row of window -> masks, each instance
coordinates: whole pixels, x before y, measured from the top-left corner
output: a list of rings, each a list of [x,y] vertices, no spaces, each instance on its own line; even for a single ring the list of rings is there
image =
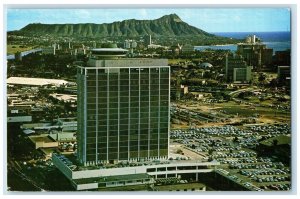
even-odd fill
[[[117,76],[99,75],[89,75],[85,76],[88,81],[108,81],[115,82],[120,81],[137,80],[146,80],[148,81],[165,79],[169,79],[169,75],[167,74],[161,74],[160,76],[157,74],[142,74],[139,76],[138,74],[124,75],[121,74],[120,76],[115,75]]]
[[[96,105],[100,106],[98,105],[116,104],[120,104],[120,106],[124,106],[127,104],[132,104],[136,102],[141,103],[142,103],[146,106],[148,106],[150,101],[150,105],[152,101],[155,105],[155,103],[163,102],[168,104],[169,100],[169,96],[162,95],[160,98],[157,96],[150,96],[150,100],[149,99],[149,96],[144,96],[139,99],[138,95],[137,97],[133,96],[130,98],[126,97],[114,98],[98,98],[98,100],[97,102],[97,98],[89,98],[87,102],[88,102],[87,105],[91,107],[95,107]]]
[[[111,148],[119,148],[117,147],[124,148],[129,148],[127,147],[133,148],[143,147],[158,148],[159,145],[161,149],[167,147],[168,140],[162,139],[160,141],[156,140],[150,140],[150,142],[147,141],[149,140],[143,140],[137,141],[139,140],[130,140],[130,142],[121,143],[117,142],[111,142],[103,143],[105,142],[100,142],[97,144],[94,142],[87,142],[87,149],[94,149],[97,147],[102,149]]]
[[[140,79],[139,77],[133,78],[133,77],[126,79],[120,79],[112,80],[98,78],[98,80],[96,79],[92,79],[88,78],[86,82],[87,84],[87,86],[91,86],[96,85],[97,80],[98,82],[98,86],[100,86],[104,87],[104,85],[110,85],[108,86],[117,85],[115,86],[122,85],[131,85],[135,84],[142,85],[149,85],[149,81],[151,86],[154,85],[165,84],[169,84],[170,80],[169,81],[169,77],[165,78],[158,78],[160,77],[155,78],[143,77],[141,75]]]
[[[132,129],[128,131],[124,130],[117,132],[119,131],[98,131],[94,130],[88,131],[87,136],[87,138],[95,138],[97,134],[98,136],[98,138],[105,139],[108,137],[119,137],[122,139],[134,139],[139,137],[137,136],[142,136],[142,140],[144,136],[147,140],[150,133],[150,137],[154,137],[152,138],[159,137],[163,137],[167,138],[168,136],[168,131],[157,130],[155,131],[153,130],[152,132],[148,130],[142,130],[138,131],[138,129]]]
[[[126,160],[129,158],[139,158],[137,157],[143,158],[141,157],[147,158],[148,156],[148,151],[141,151],[140,150],[139,155],[137,151],[131,151],[128,157],[128,153],[118,153],[120,154],[114,153],[110,153],[107,157],[107,154],[106,153],[102,153],[98,155],[98,160],[113,160],[117,159],[122,160]],[[165,156],[168,154],[163,152],[162,150],[159,154],[157,150],[152,150],[150,151],[149,152],[149,156],[155,158],[159,157],[160,156]],[[87,156],[87,161],[95,161],[96,159],[95,154],[92,154]]]
[[[125,114],[122,116],[128,115],[128,113],[138,115],[138,113],[142,113],[141,114],[150,112],[153,113],[154,118],[158,113],[167,112],[168,112],[169,107],[162,103],[161,102],[160,106],[153,106],[143,107],[139,108],[138,106],[131,106],[131,104],[129,108],[129,104],[127,107],[123,106],[125,107],[120,106],[120,108],[112,106],[102,108],[98,106],[98,114],[107,115],[107,114],[112,115],[116,114],[116,115],[120,113],[121,114]],[[90,106],[87,110],[87,114],[89,115],[93,115],[97,114],[97,110],[95,106],[95,108],[90,108]]]
[[[153,119],[149,122],[148,118],[147,118],[143,120],[140,119],[140,121],[138,118],[134,119],[131,118],[130,120],[121,120],[123,121],[115,120],[103,120],[97,121],[93,120],[93,121],[88,120],[87,125],[87,129],[91,128],[95,128],[95,125],[98,124],[99,128],[106,128],[107,126],[111,126],[110,127],[115,125],[119,126],[120,129],[127,129],[126,127],[129,125],[134,127],[134,126],[138,127],[139,126],[144,126],[148,127],[149,124],[150,126],[151,127],[155,127],[159,125],[161,126],[168,125],[169,123],[169,119],[163,118],[159,120],[157,119]],[[116,129],[118,128],[116,127],[115,127]],[[140,123],[137,123],[138,122]]]
[[[106,132],[98,132],[98,136],[96,138],[96,132],[95,132],[88,134],[87,139],[87,141],[94,142],[98,139],[99,142],[105,142],[108,140],[120,141],[124,141],[127,142],[127,140],[146,140],[150,139],[151,140],[164,139],[168,139],[168,133],[162,133],[158,134],[157,132],[153,134],[146,131],[146,132],[140,134],[136,133],[129,133],[131,134],[125,133],[120,133],[120,135],[116,134],[109,133],[109,135],[108,136]]]
[[[86,141],[89,142],[96,142],[97,138],[98,140],[98,142],[107,142],[107,140],[112,141],[112,140],[116,142],[118,141],[122,142],[122,141],[126,142],[129,140],[146,140],[150,139],[151,140],[164,139],[168,139],[168,133],[162,133],[158,134],[157,132],[154,134],[148,132],[144,132],[144,134],[130,134],[126,133],[118,135],[111,135],[110,133],[108,137],[106,132],[98,132],[98,136],[96,138],[96,133],[92,133],[87,136]]]
[[[128,114],[134,115],[134,114],[138,116],[136,117],[139,117],[138,114],[142,115],[147,116],[149,112],[155,117],[157,116],[160,111],[160,114],[168,113],[168,111],[169,107],[165,106],[163,105],[165,104],[160,104],[163,106],[152,106],[139,108],[138,106],[124,107],[119,107],[121,108],[111,106],[107,108],[106,107],[104,108],[98,106],[98,115],[101,115],[105,117],[103,118],[107,118],[105,116],[108,114],[112,116],[120,114],[121,115],[125,117],[129,116]],[[97,114],[97,109],[93,107],[93,108],[88,107],[87,110],[87,112],[89,116],[93,116]]]
[[[139,75],[137,74],[148,75],[149,73],[149,68],[128,68],[124,69],[119,69],[120,73],[120,75],[124,76],[129,75],[129,69],[130,71],[130,75]],[[112,76],[116,76],[119,74],[117,73],[108,73],[110,72],[110,68],[102,69],[97,68],[99,69],[87,69],[86,75],[93,76],[103,76],[107,75]],[[154,75],[158,75],[159,73],[159,68],[152,67],[150,70],[150,74]],[[160,75],[168,75],[169,73],[169,69],[167,68],[160,68]],[[111,69],[113,72],[117,69],[115,68]]]
[[[149,145],[137,145],[122,146],[118,147],[118,145],[114,145],[110,144],[109,147],[98,147],[98,152],[106,153],[107,151],[112,152],[123,151],[128,151],[128,147],[130,151],[147,150],[150,148],[150,150],[157,149],[167,149],[168,147],[168,145],[167,144],[163,144],[155,145],[154,144],[149,146]],[[86,153],[89,154],[95,153],[96,151],[95,145],[89,144],[91,145],[87,145],[87,149]]]
[[[168,121],[168,112],[164,112],[160,114],[151,114],[149,118],[148,113],[144,113],[144,115],[139,115],[138,113],[132,114],[128,117],[128,114],[120,114],[120,117],[118,117],[118,114],[111,115],[108,117],[105,115],[98,114],[98,117],[96,117],[95,113],[94,115],[90,115],[87,117],[87,121],[89,121],[88,126],[92,126],[95,125],[96,122],[101,123],[106,123],[104,124],[113,123],[121,123],[126,124],[130,122],[125,122],[129,120],[132,125],[135,122],[140,122],[136,125],[141,124],[156,123],[160,123],[163,121],[169,122]]]
[[[108,115],[112,117],[116,116],[119,114],[125,117],[130,117],[134,118],[133,115],[135,115],[137,119],[138,118],[140,117],[139,114],[140,112],[140,115],[147,116],[149,112],[151,113],[151,117],[158,117],[156,116],[160,113],[162,115],[168,115],[168,107],[164,106],[163,107],[163,103],[162,106],[158,107],[157,106],[153,107],[153,106],[138,109],[140,108],[136,106],[135,107],[131,106],[132,107],[123,107],[119,108],[115,107],[101,108],[98,107],[98,115],[100,115],[104,117]],[[97,109],[91,108],[93,109],[89,108],[87,110],[88,117],[93,117],[89,119],[95,118],[95,116],[97,113]]]
[[[119,96],[117,95],[124,96],[138,96],[144,93],[144,94],[157,95],[169,95],[169,89],[166,85],[166,87],[161,87],[159,90],[159,87],[149,89],[143,88],[140,89],[138,88],[131,87],[131,89],[123,89],[113,88],[109,89],[109,92],[107,92],[107,88],[103,89],[98,89],[98,92],[97,94],[96,87],[92,87],[88,88],[87,92],[87,96],[89,97],[91,96],[95,97],[98,94],[98,97],[102,97],[105,98],[108,96]]]

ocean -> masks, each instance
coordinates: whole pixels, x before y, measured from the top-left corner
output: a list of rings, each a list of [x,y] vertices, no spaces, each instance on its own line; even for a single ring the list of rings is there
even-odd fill
[[[228,37],[230,38],[243,39],[249,35],[253,35],[253,34],[260,38],[264,44],[266,44],[268,48],[273,48],[273,52],[278,51],[282,51],[287,49],[291,49],[291,33],[289,32],[214,32],[215,35],[220,36]],[[195,46],[196,51],[197,50],[212,49],[216,50],[217,49],[227,50],[236,51],[237,49],[237,45],[221,45],[219,46]]]

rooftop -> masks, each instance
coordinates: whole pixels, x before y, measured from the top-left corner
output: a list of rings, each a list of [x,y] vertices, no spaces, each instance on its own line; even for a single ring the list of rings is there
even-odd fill
[[[176,190],[183,190],[188,189],[186,190],[197,189],[201,189],[207,186],[201,183],[184,183],[182,184],[178,184],[166,185],[158,186],[154,187],[159,191],[163,191]]]
[[[147,174],[141,173],[143,174],[136,174],[122,175],[114,176],[98,177],[92,178],[76,179],[73,181],[77,184],[89,183],[98,182],[110,182],[121,181],[125,181],[130,180],[130,181],[134,180],[138,180],[147,179],[151,177]]]
[[[129,51],[121,48],[95,48],[97,49],[93,49],[90,51],[95,52],[125,52]]]
[[[131,167],[146,166],[155,167],[159,165],[163,166],[168,165],[172,166],[175,164],[179,166],[186,166],[186,164],[190,164],[190,166],[199,165],[210,166],[214,166],[219,164],[219,162],[215,161],[207,162],[209,161],[203,160],[205,161],[199,160],[156,160],[146,161],[134,162],[122,161],[116,164],[112,164],[106,163],[98,165],[94,165],[84,166],[78,165],[76,158],[73,154],[66,154],[62,155],[60,154],[56,154],[56,156],[60,159],[68,160],[69,162],[70,163],[66,165],[73,171],[91,170],[100,169],[106,169]]]
[[[32,142],[36,143],[37,142],[46,142],[44,143],[55,142],[50,138],[47,136],[49,135],[43,135],[39,136],[29,136],[29,138]]]
[[[118,48],[115,46],[106,46],[103,48],[96,48],[91,50],[92,54],[92,58],[100,59],[103,58],[110,58],[125,57],[128,50],[122,49],[123,48]]]
[[[52,79],[36,78],[18,77],[11,77],[7,79],[7,84],[27,85],[39,86],[52,85],[56,85],[58,86],[68,84],[69,82],[64,80],[58,79]]]

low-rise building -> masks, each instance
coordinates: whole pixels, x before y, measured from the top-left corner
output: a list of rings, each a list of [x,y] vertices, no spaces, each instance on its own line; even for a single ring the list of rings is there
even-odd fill
[[[190,45],[183,45],[181,49],[181,50],[183,53],[194,52],[195,50],[194,46]]]
[[[144,162],[134,165],[125,165],[119,166],[114,164],[110,167],[98,166],[93,165],[81,167],[82,166],[77,165],[65,156],[53,153],[52,158],[53,164],[69,179],[76,190],[89,190],[98,189],[102,187],[125,186],[132,184],[149,184],[153,183],[152,177],[153,179],[170,178],[178,177],[182,174],[195,174],[196,182],[198,179],[198,173],[204,173],[213,172],[216,166],[221,164],[218,162],[204,162],[196,160],[170,161],[159,162],[161,161]]]
[[[37,78],[19,77],[11,77],[7,79],[7,84],[10,85],[20,85],[37,86],[41,86],[52,85],[59,86],[66,85],[70,82],[64,80],[58,79],[51,79]]]
[[[35,146],[35,149],[42,148],[49,148],[58,147],[58,142],[52,139],[47,135],[49,134],[45,134],[43,135],[39,135],[29,136],[29,138]]]

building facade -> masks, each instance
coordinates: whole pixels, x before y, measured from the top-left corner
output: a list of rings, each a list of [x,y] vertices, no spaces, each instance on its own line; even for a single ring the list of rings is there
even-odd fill
[[[78,89],[78,150],[77,155],[80,162],[85,165],[96,164],[106,162],[114,163],[122,160],[133,161],[140,160],[163,159],[168,158],[169,128],[170,75],[170,69],[165,59],[141,59],[115,58],[120,54],[124,53],[117,49],[98,49],[93,51],[87,67],[78,67],[77,79]],[[112,58],[108,55],[114,55]]]
[[[144,38],[144,44],[147,46],[152,44],[152,42],[151,35],[145,35]]]
[[[209,162],[205,162],[194,160],[190,160],[188,161],[184,160],[168,162],[164,163],[162,162],[158,164],[145,164],[141,166],[121,167],[100,169],[96,166],[88,167],[84,167],[84,169],[79,168],[72,163],[67,157],[53,153],[52,158],[53,164],[70,180],[73,187],[77,190],[90,190],[102,188],[106,187],[119,186],[123,186],[143,184],[149,184],[154,182],[153,179],[176,178],[180,178],[179,176],[186,174],[189,174],[194,177],[197,182],[200,178],[200,175],[204,173],[209,173],[215,171],[216,167],[220,165],[220,163],[215,161]]]
[[[263,66],[268,66],[272,64],[273,53],[273,49],[269,48],[267,48],[266,44],[261,43],[260,39],[254,35],[253,35],[246,38],[245,43],[241,43],[237,45],[237,54],[242,55],[242,56],[248,65],[254,66],[255,68],[259,69]]]
[[[251,80],[252,76],[252,67],[247,65],[242,56],[238,55],[231,55],[227,56],[226,57],[225,70],[226,76],[226,80],[227,82],[236,83],[247,83]]]

